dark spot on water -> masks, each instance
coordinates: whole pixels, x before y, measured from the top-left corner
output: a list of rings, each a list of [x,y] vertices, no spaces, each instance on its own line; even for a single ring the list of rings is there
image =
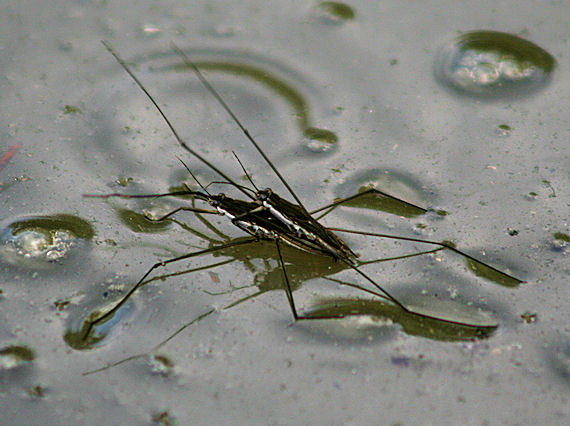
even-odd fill
[[[132,177],[127,178],[121,177],[123,178],[118,178],[116,181],[117,184],[123,187],[125,187],[130,183],[134,180],[133,179]]]
[[[527,323],[528,324],[534,323],[536,322],[538,318],[538,314],[536,313],[532,313],[528,311],[520,315],[523,322]]]
[[[42,398],[46,395],[46,390],[44,386],[40,384],[38,384],[33,386],[28,390],[28,394],[32,397],[37,398]]]
[[[410,363],[410,359],[408,357],[400,356],[392,356],[391,359],[392,364],[395,365],[404,367],[408,367]]]
[[[161,412],[153,414],[152,417],[152,422],[155,423],[167,426],[175,425],[175,421],[171,414],[166,410]]]
[[[54,305],[57,311],[63,311],[71,302],[68,300],[58,300],[54,302]]]
[[[64,110],[64,114],[79,114],[82,112],[80,108],[75,106],[69,105],[65,105]]]

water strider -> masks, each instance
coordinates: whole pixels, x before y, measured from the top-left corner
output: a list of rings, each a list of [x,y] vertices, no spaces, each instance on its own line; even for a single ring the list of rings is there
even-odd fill
[[[400,302],[358,267],[369,262],[361,262],[349,246],[332,231],[415,242],[439,247],[431,252],[443,249],[450,250],[481,266],[485,267],[504,278],[518,283],[522,281],[478,260],[456,248],[450,243],[344,229],[323,227],[313,215],[323,212],[318,219],[326,215],[338,206],[360,197],[372,194],[399,202],[420,213],[427,213],[426,209],[376,189],[371,189],[331,203],[309,213],[299,198],[230,108],[193,62],[176,46],[172,44],[173,49],[226,111],[290,193],[296,204],[277,195],[270,189],[258,189],[236,155],[237,159],[253,189],[237,183],[186,143],[180,136],[157,102],[129,67],[109,44],[103,41],[104,45],[150,100],[164,120],[180,145],[187,151],[219,175],[224,181],[218,183],[229,185],[241,192],[248,200],[237,199],[221,194],[211,194],[194,176],[188,167],[183,163],[200,187],[200,192],[189,189],[161,194],[135,195],[121,194],[87,195],[93,197],[152,198],[183,195],[189,195],[193,198],[207,203],[211,208],[180,207],[155,220],[163,220],[181,211],[189,211],[202,214],[213,214],[225,217],[235,226],[249,234],[248,238],[238,239],[155,263],[127,293],[107,311],[93,315],[85,322],[82,333],[83,339],[88,339],[95,327],[112,317],[117,311],[145,281],[154,270],[168,264],[229,248],[254,243],[260,240],[274,241],[283,278],[285,290],[294,320],[304,320],[338,318],[346,315],[304,315],[299,313],[296,307],[281,247],[282,242],[301,250],[331,258],[358,273],[374,290],[355,284],[345,284],[382,298],[408,314],[435,320],[470,326],[457,321],[413,311]]]

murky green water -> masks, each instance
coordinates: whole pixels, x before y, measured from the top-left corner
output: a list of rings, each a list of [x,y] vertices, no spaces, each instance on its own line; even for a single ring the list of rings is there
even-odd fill
[[[206,2],[114,3],[114,1],[6,6],[2,15],[2,128],[0,147],[0,411],[4,423],[116,424],[121,423],[205,424],[218,423],[382,423],[562,424],[567,415],[570,344],[568,337],[568,172],[566,23],[567,5],[526,2],[476,3],[326,2]],[[231,151],[235,152],[257,186],[288,193],[240,131],[168,45],[173,41],[198,64],[310,210],[372,188],[387,191],[429,211],[371,195],[350,202],[322,218],[326,226],[444,242],[526,282],[520,283],[440,246],[338,232],[360,257],[362,270],[412,311],[407,313],[378,295],[361,291],[362,278],[342,263],[284,246],[283,254],[298,310],[305,315],[345,317],[294,323],[283,287],[283,275],[273,243],[236,246],[162,267],[113,315],[86,332],[86,322],[111,309],[154,263],[241,239],[245,235],[221,217],[182,212],[158,224],[147,220],[191,203],[187,197],[147,199],[87,198],[83,194],[127,193],[134,194],[162,193],[196,185],[178,159],[182,159],[203,184],[221,178],[181,148],[150,103],[100,42],[104,38],[121,53],[163,108],[187,144],[241,184],[250,184]],[[240,196],[226,184],[215,184],[207,189]]]

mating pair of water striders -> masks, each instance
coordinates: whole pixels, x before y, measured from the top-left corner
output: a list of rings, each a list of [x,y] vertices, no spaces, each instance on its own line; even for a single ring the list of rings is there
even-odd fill
[[[411,309],[399,301],[378,284],[368,274],[361,270],[358,257],[353,251],[335,232],[401,240],[430,245],[455,252],[469,260],[517,283],[522,281],[485,263],[459,250],[451,243],[376,233],[326,227],[320,224],[318,220],[339,206],[360,197],[372,194],[399,202],[422,213],[427,213],[426,209],[374,188],[334,202],[313,211],[308,211],[293,190],[248,131],[216,90],[205,78],[199,69],[176,45],[172,44],[172,48],[182,59],[185,65],[193,71],[202,84],[227,112],[295,200],[294,204],[279,196],[270,189],[258,189],[236,155],[239,163],[253,189],[237,183],[186,143],[180,136],[163,110],[126,63],[108,43],[102,43],[145,94],[162,117],[176,139],[183,148],[220,176],[224,184],[232,186],[246,197],[246,201],[219,194],[211,194],[206,186],[202,185],[187,166],[182,162],[201,189],[197,191],[189,188],[181,191],[146,195],[132,195],[116,193],[101,195],[86,195],[90,197],[107,198],[115,197],[128,198],[152,198],[185,195],[207,203],[211,208],[179,207],[155,220],[163,220],[183,210],[202,214],[213,214],[225,217],[235,226],[247,233],[250,237],[232,241],[155,263],[128,292],[105,312],[96,314],[86,321],[82,338],[87,339],[98,324],[105,322],[142,286],[153,271],[168,264],[232,247],[254,243],[263,239],[274,242],[280,267],[282,271],[284,288],[295,321],[320,319],[341,318],[347,314],[331,315],[304,315],[297,310],[280,243],[285,243],[298,249],[331,258],[353,270],[367,283],[372,286],[373,290],[357,284],[349,285],[389,302],[406,313],[434,320],[469,326],[458,321],[416,311]],[[317,220],[313,215],[324,211]]]

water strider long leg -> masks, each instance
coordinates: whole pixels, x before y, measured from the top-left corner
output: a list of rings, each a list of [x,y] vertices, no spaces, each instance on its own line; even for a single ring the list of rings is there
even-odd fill
[[[84,194],[83,197],[90,198],[100,198],[104,199],[113,198],[139,199],[144,198],[157,198],[170,196],[191,195],[186,191],[176,191],[174,192],[155,194],[123,194],[119,193],[101,194]],[[161,221],[171,216],[180,211],[188,211],[196,213],[209,214],[220,214],[217,210],[205,209],[193,207],[179,207],[158,218],[154,218],[146,217],[150,220],[155,221]]]
[[[396,236],[388,234],[359,231],[332,227],[334,228],[327,228],[328,230],[338,232],[343,232],[360,235],[400,240],[414,242],[424,244],[429,244],[436,245],[456,253],[491,270],[496,273],[501,275],[518,283],[524,283],[524,281],[517,278],[481,261],[470,255],[456,248],[450,243],[431,240],[427,240],[409,237]]]
[[[197,323],[211,314],[216,310],[211,308],[210,310],[202,314],[195,318],[191,321],[185,324],[158,344],[156,345],[149,351],[135,355],[133,355],[116,362],[107,364],[106,366],[85,372],[81,375],[85,376],[93,374],[104,371],[129,361],[140,358],[158,350],[159,348],[163,346],[187,328],[196,323]]]
[[[227,248],[251,243],[257,241],[257,237],[253,237],[242,240],[230,242],[206,249],[186,254],[162,261],[158,262],[151,266],[143,276],[111,309],[95,319],[90,321],[84,333],[83,338],[85,341],[95,326],[111,317],[132,295],[136,290],[142,286],[146,279],[156,268],[165,266],[168,264],[205,254],[212,253]]]
[[[364,261],[359,261],[358,264],[359,267],[371,264],[399,260],[426,255],[427,254],[431,254],[445,249],[445,247],[440,247],[430,250],[423,251],[402,255],[386,258],[380,258],[372,260]]]
[[[349,201],[351,201],[363,196],[370,194],[378,194],[389,199],[400,202],[411,208],[418,210],[418,214],[422,214],[427,212],[428,210],[399,198],[374,188],[371,188],[364,191],[342,199],[335,201],[310,212],[311,215],[326,210],[323,214],[316,218],[317,221],[330,213],[338,206]]]
[[[192,195],[187,191],[173,191],[173,192],[154,194],[126,194],[120,193],[98,194],[83,194],[83,198],[100,198],[104,199],[111,198],[158,198],[171,196]]]
[[[207,81],[198,68],[178,46],[171,42],[171,47],[183,60],[186,66],[190,67],[203,85],[212,95],[225,110],[229,114],[232,119],[238,126],[242,132],[252,144],[263,158],[296,201],[298,205],[303,211],[307,212],[307,211],[302,202],[290,186],[251,135],[213,86]],[[227,180],[233,183],[232,179],[228,179],[221,172],[217,172]],[[105,45],[116,58],[117,56],[106,43]],[[187,148],[187,150],[197,156],[195,153]]]
[[[126,63],[111,46],[110,44],[102,40],[101,42],[105,47],[115,58],[118,62],[143,92],[155,107],[171,131],[176,140],[182,147],[228,182],[229,182],[248,197],[253,200],[256,198],[253,195],[243,189],[243,187],[236,183],[218,168],[196,151],[186,144],[160,106]]]
[[[150,220],[158,222],[168,218],[169,217],[181,211],[187,211],[196,213],[209,214],[213,214],[220,215],[219,211],[213,210],[203,209],[191,207],[178,207],[160,217],[156,218],[152,218],[146,215],[144,216],[146,217]]]

